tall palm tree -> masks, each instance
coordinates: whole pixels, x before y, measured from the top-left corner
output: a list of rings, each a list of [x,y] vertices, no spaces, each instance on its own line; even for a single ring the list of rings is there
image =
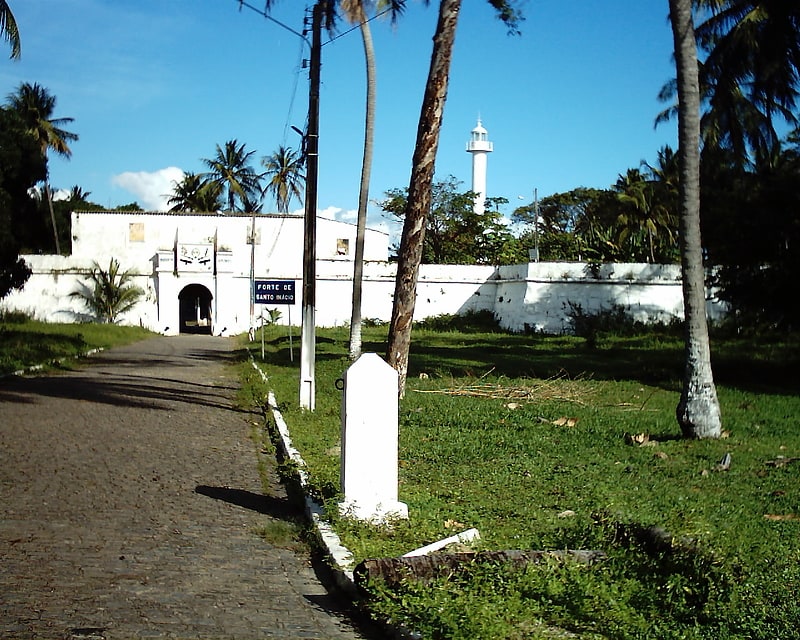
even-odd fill
[[[263,193],[273,195],[276,202],[277,210],[281,213],[288,213],[291,201],[295,198],[302,201],[305,176],[303,171],[304,159],[300,152],[281,145],[273,155],[262,157],[262,165],[265,169],[264,176],[267,182]]]
[[[21,43],[17,24],[7,0],[0,0],[0,37],[8,42],[11,46],[11,50],[10,59],[19,59],[21,55]]]
[[[215,182],[206,182],[200,175],[191,172],[184,174],[182,181],[173,183],[173,192],[166,202],[171,205],[170,212],[205,212],[218,211],[222,206],[222,188],[220,184]]]
[[[18,88],[16,93],[9,94],[8,99],[10,107],[20,115],[30,133],[39,144],[43,155],[46,158],[50,150],[66,158],[71,158],[71,150],[67,142],[78,141],[78,135],[63,129],[63,125],[73,122],[74,118],[53,118],[57,99],[49,93],[47,89],[38,84],[22,83]],[[52,204],[52,196],[49,185],[49,181],[46,176],[44,183],[45,191],[52,223],[54,236],[56,253],[61,254],[56,222]]]
[[[415,305],[418,273],[423,251],[426,221],[431,205],[431,191],[442,118],[447,92],[450,65],[461,0],[441,0],[436,30],[433,39],[433,51],[420,114],[402,233],[398,255],[398,262],[393,307],[388,339],[387,362],[398,371],[399,395],[404,396],[412,323]],[[511,31],[515,31],[521,16],[513,0],[488,0]]]
[[[362,320],[361,313],[364,251],[367,211],[374,141],[374,127],[377,85],[374,47],[366,10],[383,10],[387,4],[393,24],[404,10],[405,0],[395,0],[379,2],[368,0],[340,0],[340,8],[349,22],[358,24],[361,32],[364,52],[366,72],[366,98],[363,153],[357,217],[357,231],[354,260],[353,290],[350,327],[349,358],[354,361],[361,355],[362,335]]]
[[[669,0],[677,74],[678,108],[680,229],[679,230],[685,322],[685,366],[682,392],[676,411],[677,420],[685,437],[700,438],[718,438],[721,434],[721,414],[711,367],[710,348],[706,315],[705,285],[700,228],[700,93],[695,35],[692,11],[692,0]]]
[[[240,144],[234,139],[226,142],[223,148],[216,144],[216,152],[213,158],[203,160],[209,171],[202,175],[205,180],[218,184],[226,195],[227,203],[229,211],[252,211],[255,203],[260,198],[261,190],[260,185],[261,177],[249,164],[256,151],[245,151],[245,143]],[[237,210],[237,202],[241,204]]]

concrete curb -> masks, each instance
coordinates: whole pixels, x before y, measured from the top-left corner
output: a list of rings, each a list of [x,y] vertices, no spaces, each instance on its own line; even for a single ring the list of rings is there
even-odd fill
[[[318,539],[325,553],[332,561],[332,571],[337,587],[353,597],[357,594],[352,568],[354,558],[352,554],[342,543],[330,524],[324,518],[324,509],[309,495],[307,465],[297,449],[293,446],[288,426],[278,408],[274,393],[270,389],[267,402],[278,430],[281,453],[297,465],[299,480],[304,497],[306,516],[313,525]],[[258,372],[265,384],[269,384],[269,380],[250,354],[252,367]]]
[[[268,394],[267,402],[278,430],[281,453],[297,465],[299,480],[304,497],[306,516],[313,525],[315,532],[323,551],[332,562],[331,569],[336,586],[345,594],[354,599],[360,597],[356,586],[352,569],[354,556],[342,543],[330,524],[324,518],[324,509],[310,497],[308,489],[308,475],[307,466],[299,451],[293,446],[288,426],[278,408],[274,393],[271,389]],[[373,620],[373,622],[382,628],[387,637],[393,640],[419,640],[420,635],[401,626],[384,621]],[[258,372],[265,384],[269,385],[269,379],[255,361],[251,353],[249,353],[253,368]]]

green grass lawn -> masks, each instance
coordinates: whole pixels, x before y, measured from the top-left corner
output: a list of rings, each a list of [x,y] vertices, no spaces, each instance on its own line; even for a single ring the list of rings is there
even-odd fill
[[[432,638],[549,638],[552,625],[586,638],[796,638],[800,624],[800,430],[800,338],[713,340],[714,364],[726,437],[713,441],[683,441],[674,415],[683,364],[681,338],[672,331],[654,331],[622,339],[604,335],[591,350],[581,338],[512,335],[499,332],[414,330],[406,397],[400,404],[400,499],[409,505],[410,519],[388,530],[361,525],[337,517],[341,396],[334,383],[348,366],[346,329],[318,331],[316,412],[298,410],[298,353],[290,363],[286,327],[267,327],[265,368],[295,442],[310,468],[312,488],[327,507],[335,528],[357,560],[397,555],[473,526],[481,532],[481,549],[601,549],[609,558],[590,567],[555,561],[522,570],[472,566],[455,575],[422,585],[409,582],[399,591],[374,586],[365,607]],[[649,527],[661,527],[675,542],[656,551],[637,535]],[[385,352],[386,328],[366,331],[364,351]],[[714,469],[727,452],[733,460],[727,472]]]

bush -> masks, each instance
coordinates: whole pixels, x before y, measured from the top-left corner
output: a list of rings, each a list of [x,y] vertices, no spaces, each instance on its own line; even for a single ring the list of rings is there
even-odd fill
[[[614,305],[610,308],[604,308],[594,312],[586,312],[580,303],[574,303],[570,301],[564,306],[568,308],[567,317],[575,336],[584,338],[588,347],[593,349],[597,346],[599,338],[604,335],[627,336],[627,337],[643,333],[647,330],[648,324],[635,320],[623,305]],[[648,325],[650,326],[664,326],[662,325]]]
[[[493,312],[488,310],[470,311],[463,314],[441,314],[415,323],[416,327],[433,331],[455,331],[468,333],[504,332]]]
[[[30,315],[22,311],[16,310],[7,310],[5,311],[0,311],[0,322],[7,324],[23,324],[32,319]]]

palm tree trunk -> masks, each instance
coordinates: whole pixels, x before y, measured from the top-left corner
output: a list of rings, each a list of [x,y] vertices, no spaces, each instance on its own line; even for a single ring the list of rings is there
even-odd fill
[[[361,355],[362,341],[362,320],[361,313],[365,234],[373,149],[374,122],[376,105],[376,71],[373,42],[370,29],[363,10],[363,4],[358,4],[358,16],[364,49],[367,85],[366,92],[366,105],[363,155],[359,196],[356,244],[355,248],[352,305],[350,331],[349,358],[354,361]]]
[[[678,123],[680,180],[679,185],[680,209],[679,239],[680,243],[685,323],[685,368],[682,393],[676,411],[677,420],[685,437],[698,438],[718,438],[721,434],[720,409],[713,378],[706,312],[705,289],[700,226],[700,102],[696,45],[692,13],[692,0],[669,0],[670,16],[674,40],[678,85],[679,115]]]
[[[59,255],[61,254],[60,244],[58,235],[58,231],[52,202],[52,196],[48,181],[45,179],[45,194],[49,210],[54,236],[56,254]]]
[[[388,339],[387,362],[398,371],[400,397],[404,396],[418,273],[422,255],[427,217],[431,207],[431,192],[442,117],[447,93],[450,64],[461,0],[441,0],[430,68],[420,115],[407,201],[404,214],[404,225],[398,255],[398,264],[392,314]]]

